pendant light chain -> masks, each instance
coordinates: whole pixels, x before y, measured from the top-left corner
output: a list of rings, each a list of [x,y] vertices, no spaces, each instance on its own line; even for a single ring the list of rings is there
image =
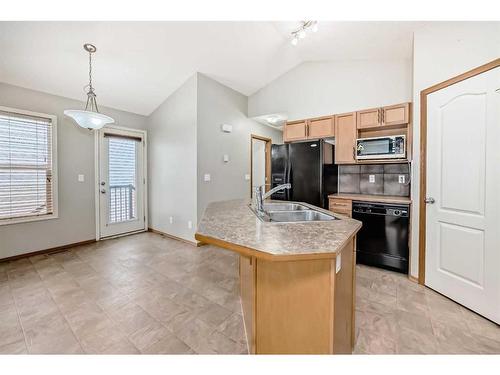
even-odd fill
[[[89,86],[91,91],[93,91],[92,82],[92,52],[89,52]]]
[[[99,113],[99,112],[97,104],[96,97],[93,86],[92,85],[92,53],[96,50],[88,50],[89,54],[89,90],[87,94],[88,98],[87,99],[86,110],[88,110],[90,106],[90,111],[96,112]]]

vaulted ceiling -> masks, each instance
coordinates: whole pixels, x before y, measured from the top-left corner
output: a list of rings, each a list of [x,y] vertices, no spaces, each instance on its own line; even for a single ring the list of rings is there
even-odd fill
[[[423,24],[412,22],[319,22],[319,30],[292,46],[290,42],[290,32],[299,26],[299,22],[0,22],[0,81],[57,95],[84,100],[83,86],[88,83],[88,56],[81,46],[88,42],[96,45],[98,50],[94,58],[93,80],[99,104],[147,116],[155,109],[193,73],[201,72],[246,95],[252,94],[292,68],[305,61],[364,59],[409,59],[412,55],[413,30]]]

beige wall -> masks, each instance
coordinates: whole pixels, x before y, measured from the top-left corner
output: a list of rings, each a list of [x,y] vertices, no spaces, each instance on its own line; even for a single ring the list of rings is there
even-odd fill
[[[351,60],[349,61],[312,62],[303,63],[283,75],[249,97],[248,113],[250,117],[254,117],[274,113],[286,113],[291,120],[315,117],[338,113],[343,113],[362,109],[394,104],[412,100],[412,60]]]
[[[274,143],[282,143],[281,133],[247,118],[270,113],[287,112],[292,120],[412,100],[414,104],[414,158],[412,174],[413,190],[411,275],[418,276],[418,232],[419,134],[419,92],[425,88],[492,60],[500,56],[500,22],[442,22],[415,31],[413,64],[407,60],[304,63],[272,82],[249,98],[201,74],[194,75],[159,107],[149,118],[103,107],[103,112],[115,118],[118,125],[149,130],[149,188],[150,226],[165,232],[192,240],[196,224],[209,201],[248,197],[251,183],[243,178],[245,174],[250,174],[250,133],[271,137]],[[0,105],[58,115],[58,167],[59,219],[0,226],[0,258],[63,245],[95,238],[94,171],[94,133],[79,128],[62,114],[66,108],[81,108],[84,104],[74,100],[0,83]],[[223,122],[234,126],[231,134],[221,133],[220,126]],[[85,183],[77,182],[77,174],[85,174]],[[204,173],[211,173],[211,182],[203,182]],[[223,154],[229,154],[230,163],[223,163]],[[192,221],[193,229],[188,228],[187,221]],[[170,215],[174,217],[173,224],[168,223]]]
[[[245,174],[250,174],[250,134],[256,134],[272,138],[274,142],[282,142],[281,132],[259,124],[247,117],[248,98],[241,94],[201,74],[195,74],[189,79],[148,117],[106,108],[101,110],[116,120],[117,125],[148,130],[149,227],[193,242],[197,223],[207,203],[216,200],[248,197],[250,189],[250,181],[244,179]],[[62,114],[65,108],[82,108],[83,103],[70,99],[0,83],[0,105],[56,115],[58,119],[58,164],[59,218],[35,222],[0,226],[0,259],[21,254],[88,240],[95,239],[94,162],[94,133],[78,127]],[[222,133],[219,126],[224,123],[233,125],[233,132],[229,134]],[[213,179],[210,183],[203,182],[203,173],[210,173]],[[230,156],[230,163],[224,163],[222,159],[224,152]],[[85,174],[85,182],[81,183],[77,181],[78,174]],[[193,228],[187,227],[190,221]]]
[[[70,99],[0,83],[0,105],[32,111],[56,115],[58,123],[58,137],[57,141],[58,155],[58,190],[59,218],[27,223],[4,225],[0,226],[0,259],[24,253],[41,250],[96,238],[95,237],[94,170],[94,133],[90,131],[80,128],[69,119],[62,114],[65,109],[82,108],[84,103]],[[144,129],[146,124],[146,117],[108,108],[101,108],[102,112],[113,117],[118,125],[127,127]],[[85,182],[77,182],[77,174],[85,174]]]
[[[229,88],[202,74],[198,74],[197,146],[198,220],[201,219],[204,210],[209,202],[229,199],[250,198],[250,181],[245,179],[245,174],[250,174],[250,145],[251,133],[273,139],[273,143],[282,143],[282,132],[258,123],[247,117],[248,97]],[[221,124],[228,124],[232,126],[232,133],[225,133],[221,131]],[[204,182],[204,174],[211,174],[211,182]],[[224,154],[229,155],[229,162],[225,163],[223,159]]]
[[[161,104],[148,118],[149,160],[149,227],[187,240],[193,241],[197,219],[196,155],[197,91],[196,75],[195,74]],[[192,229],[188,227],[188,221],[192,221]]]

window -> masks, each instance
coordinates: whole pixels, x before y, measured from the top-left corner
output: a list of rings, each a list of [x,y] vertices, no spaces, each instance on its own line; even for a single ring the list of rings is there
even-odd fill
[[[5,224],[44,219],[57,217],[57,200],[55,174],[56,117],[8,108],[0,107],[0,225]]]

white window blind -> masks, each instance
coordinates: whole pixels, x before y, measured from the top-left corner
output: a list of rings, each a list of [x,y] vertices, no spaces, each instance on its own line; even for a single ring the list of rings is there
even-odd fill
[[[109,187],[110,191],[109,198],[109,219],[110,223],[115,223],[136,219],[136,165],[137,139],[110,135],[106,136],[109,141]]]
[[[54,213],[52,143],[53,124],[51,119],[19,114],[0,110],[0,224],[17,219],[51,215]]]

